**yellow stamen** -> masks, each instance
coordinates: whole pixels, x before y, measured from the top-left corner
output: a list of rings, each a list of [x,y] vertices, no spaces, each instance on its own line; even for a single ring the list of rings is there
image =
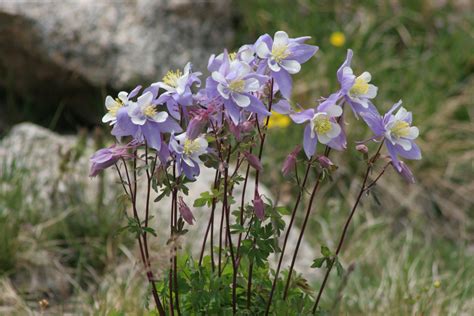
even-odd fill
[[[185,139],[183,147],[183,151],[185,155],[191,155],[198,150],[199,150],[200,146],[199,142],[196,138],[196,140]]]
[[[366,82],[363,78],[359,77],[357,77],[354,84],[350,90],[350,93],[353,95],[357,96],[366,94],[368,92],[369,86],[368,82]]]
[[[228,55],[230,60],[232,61],[236,59],[237,57],[237,53],[235,52],[230,53]]]
[[[332,128],[332,127],[331,123],[327,117],[323,116],[318,116],[314,121],[314,129],[317,134],[325,134],[329,132]]]
[[[273,57],[278,63],[290,55],[290,53],[288,50],[288,46],[286,45],[275,45],[272,47],[272,51],[271,53]]]
[[[391,132],[394,136],[399,137],[405,137],[409,135],[410,131],[410,127],[409,123],[406,122],[401,120],[399,120],[395,122],[391,129]]]
[[[151,105],[147,105],[143,110],[143,114],[149,117],[154,117],[157,113],[157,111],[154,105],[150,104]]]
[[[116,98],[115,101],[114,105],[108,110],[108,113],[112,115],[115,118],[118,111],[123,105],[122,101],[118,98]]]
[[[232,81],[229,85],[229,90],[233,91],[231,92],[241,93],[244,91],[245,85],[245,81],[241,79],[240,80],[236,80]]]
[[[168,71],[161,81],[167,85],[176,88],[178,84],[178,79],[184,74],[179,69],[175,71]]]

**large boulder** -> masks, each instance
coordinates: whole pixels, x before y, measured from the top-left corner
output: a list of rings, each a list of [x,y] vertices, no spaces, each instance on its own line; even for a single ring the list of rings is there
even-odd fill
[[[130,88],[139,83],[147,83],[159,80],[167,70],[184,66],[189,60],[199,68],[204,68],[211,53],[220,51],[229,44],[232,39],[230,0],[209,1],[175,0],[98,1],[94,0],[68,1],[20,1],[0,1],[0,82],[0,86],[23,96],[30,102],[44,106],[50,113],[61,102],[76,115],[85,121],[94,122],[103,87],[118,89]],[[55,105],[48,108],[46,104]]]

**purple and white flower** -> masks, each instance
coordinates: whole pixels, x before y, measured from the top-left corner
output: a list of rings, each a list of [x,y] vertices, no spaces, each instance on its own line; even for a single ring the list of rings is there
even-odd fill
[[[264,76],[256,74],[250,66],[246,63],[237,59],[231,60],[225,51],[222,62],[216,71],[213,71],[211,76],[206,80],[206,89],[208,98],[218,98],[222,100],[227,114],[236,125],[241,121],[241,114],[244,109],[249,112],[255,113],[262,117],[270,115],[263,104],[254,94],[262,88],[262,84],[269,79]]]
[[[105,105],[108,112],[103,116],[102,121],[104,123],[110,122],[110,125],[114,125],[116,121],[117,112],[123,107],[128,105],[129,100],[136,96],[142,86],[138,86],[129,93],[124,91],[118,92],[118,97],[114,99],[110,96],[107,96],[105,100]]]
[[[119,146],[115,144],[109,147],[100,149],[92,155],[90,159],[91,165],[89,177],[94,177],[98,175],[101,171],[109,167],[114,165],[119,159],[124,158],[129,158],[134,156],[128,152],[139,144],[135,143],[131,143],[125,146]]]
[[[259,72],[264,73],[268,70],[270,74],[275,80],[282,94],[286,98],[290,98],[292,87],[292,80],[291,75],[298,73],[301,68],[301,64],[309,60],[317,51],[318,47],[303,43],[311,37],[303,37],[292,39],[289,38],[287,33],[283,31],[279,31],[275,33],[273,40],[267,33],[260,37],[255,44],[256,55],[263,61],[259,66]]]
[[[422,156],[419,147],[416,145],[415,140],[419,135],[419,130],[416,126],[411,126],[412,122],[412,113],[407,111],[404,107],[401,107],[402,101],[398,101],[383,117],[371,112],[362,113],[361,115],[375,134],[375,137],[383,137],[385,140],[385,144],[392,160],[394,166],[400,173],[402,170],[402,166],[401,162],[398,158],[398,156],[413,160],[419,160]],[[398,109],[397,113],[393,114],[397,109]]]
[[[351,63],[353,54],[352,50],[349,49],[347,53],[346,59],[337,72],[337,77],[341,87],[340,93],[351,106],[356,115],[362,112],[372,111],[376,110],[370,100],[375,98],[377,94],[378,88],[370,82],[372,78],[370,73],[367,71],[358,76],[355,75],[351,67]]]
[[[345,134],[336,119],[341,116],[343,112],[342,107],[336,104],[337,103],[327,102],[329,99],[322,103],[315,109],[309,109],[289,115],[295,123],[300,124],[308,122],[304,131],[303,148],[308,158],[310,158],[315,154],[318,141],[335,149],[342,150],[346,148],[346,139]]]
[[[117,137],[131,136],[136,140],[140,142],[146,142],[148,146],[157,150],[161,149],[162,133],[168,133],[181,132],[182,130],[178,123],[171,118],[167,113],[158,109],[155,98],[156,96],[154,89],[148,89],[134,102],[129,101],[129,106],[118,109],[116,122],[111,134]]]
[[[186,116],[186,107],[193,105],[193,96],[191,88],[195,83],[199,87],[201,82],[199,78],[201,74],[200,72],[192,72],[192,68],[191,63],[186,63],[182,73],[180,70],[170,71],[165,75],[162,82],[153,83],[151,86],[163,89],[166,91],[157,98],[157,103],[162,104],[166,104],[169,112],[175,119],[180,119],[181,115],[180,111],[182,110]]]
[[[189,138],[186,133],[183,133],[179,135],[172,135],[169,146],[171,153],[175,154],[179,174],[184,173],[187,178],[193,181],[197,175],[198,176],[200,172],[199,164],[201,164],[200,156],[208,152],[208,143],[204,136],[202,135],[193,139]]]

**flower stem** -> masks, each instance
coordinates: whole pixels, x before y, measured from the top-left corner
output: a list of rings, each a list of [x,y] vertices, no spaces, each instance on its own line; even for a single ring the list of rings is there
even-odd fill
[[[315,314],[321,298],[323,292],[327,283],[328,277],[341,250],[348,228],[362,197],[363,193],[370,189],[380,178],[383,174],[385,170],[385,167],[376,179],[368,186],[366,186],[369,176],[375,162],[378,158],[379,154],[384,142],[382,141],[375,155],[368,161],[366,170],[360,190],[357,196],[356,201],[346,221],[341,235],[338,244],[336,251],[334,256],[330,262],[321,286],[313,308],[312,313]]]

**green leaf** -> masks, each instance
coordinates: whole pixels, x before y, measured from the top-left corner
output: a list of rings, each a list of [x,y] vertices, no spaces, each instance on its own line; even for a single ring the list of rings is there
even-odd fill
[[[327,258],[323,257],[319,258],[314,259],[313,264],[312,263],[311,268],[321,268],[323,264]]]
[[[344,269],[342,265],[338,259],[336,257],[335,259],[336,260],[335,262],[338,276],[341,277],[344,275]]]
[[[322,245],[321,248],[321,254],[325,257],[327,258],[331,256],[331,252],[327,246]]]

